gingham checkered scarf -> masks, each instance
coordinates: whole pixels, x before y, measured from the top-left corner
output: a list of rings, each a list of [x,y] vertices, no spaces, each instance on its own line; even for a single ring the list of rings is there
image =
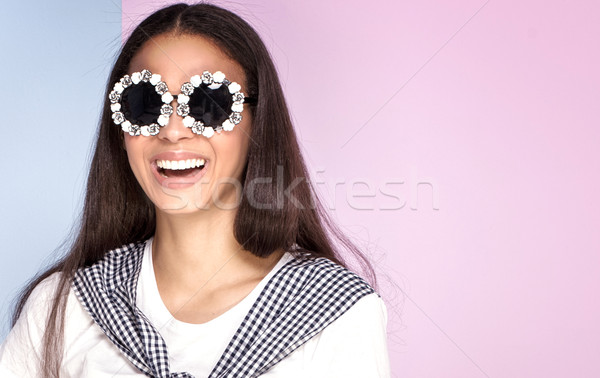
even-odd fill
[[[271,277],[239,327],[208,378],[241,377],[256,377],[264,373],[330,324],[364,296],[375,291],[358,276],[325,258],[293,258]],[[146,376],[158,378],[194,378],[191,374],[184,372],[170,372],[167,345],[157,330],[136,306],[136,288],[142,261],[145,241],[124,246],[108,252],[104,258],[91,266],[79,270],[74,279],[73,286],[77,296],[84,307],[114,345]]]

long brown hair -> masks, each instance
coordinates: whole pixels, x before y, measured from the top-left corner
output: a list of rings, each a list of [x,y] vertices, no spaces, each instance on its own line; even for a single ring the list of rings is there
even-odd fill
[[[252,27],[235,14],[211,4],[176,4],[160,10],[149,16],[134,30],[122,48],[108,80],[107,95],[115,81],[127,73],[130,62],[142,45],[154,37],[166,33],[178,35],[199,35],[210,39],[245,69],[248,94],[258,99],[251,109],[253,115],[247,164],[244,175],[244,182],[262,177],[280,178],[253,191],[252,198],[259,203],[273,206],[254,206],[244,194],[235,219],[234,234],[238,242],[255,255],[265,257],[279,249],[304,252],[316,257],[326,257],[344,266],[339,250],[351,253],[360,262],[367,277],[374,283],[373,271],[367,259],[331,222],[308,180],[308,173],[301,154],[275,67],[265,45]],[[86,193],[80,227],[69,252],[54,265],[31,281],[21,294],[13,315],[12,325],[17,321],[32,290],[42,281],[56,272],[62,272],[49,315],[43,348],[43,376],[58,377],[63,347],[64,315],[67,295],[73,275],[79,268],[93,264],[102,258],[107,251],[128,243],[144,240],[153,235],[155,230],[155,210],[136,180],[129,166],[126,153],[122,147],[122,130],[112,122],[109,102],[106,96],[87,183]],[[302,179],[294,185],[294,199],[283,196],[280,187],[288,187],[297,177]]]

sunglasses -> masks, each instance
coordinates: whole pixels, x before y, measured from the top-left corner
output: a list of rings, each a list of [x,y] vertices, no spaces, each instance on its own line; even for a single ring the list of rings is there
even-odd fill
[[[183,124],[196,134],[211,137],[215,132],[219,133],[223,130],[230,131],[242,121],[243,103],[255,103],[255,99],[244,95],[239,84],[226,79],[225,74],[219,71],[212,73],[205,71],[200,75],[191,76],[190,81],[181,85],[181,92],[177,97],[176,113],[183,118]],[[166,126],[174,110],[172,104],[174,97],[169,91],[166,83],[161,80],[160,74],[152,74],[149,70],[145,69],[122,77],[119,81],[115,83],[109,95],[113,122],[117,125],[121,125],[122,130],[133,136],[143,135],[148,136],[157,135],[162,127]]]

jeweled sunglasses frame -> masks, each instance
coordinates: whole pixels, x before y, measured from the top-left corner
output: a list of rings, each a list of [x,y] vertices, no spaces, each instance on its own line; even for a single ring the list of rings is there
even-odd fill
[[[235,126],[241,122],[244,102],[253,99],[244,95],[239,84],[226,79],[225,74],[219,71],[213,72],[205,71],[200,75],[193,75],[189,81],[182,84],[181,93],[177,95],[177,104],[176,111],[179,116],[183,117],[183,124],[196,134],[210,138],[216,133],[233,130]],[[132,136],[154,136],[160,132],[160,128],[166,126],[169,122],[170,117],[173,113],[173,108],[171,104],[176,98],[170,93],[167,85],[159,74],[153,74],[150,70],[145,69],[128,75],[124,75],[119,81],[115,83],[112,90],[109,94],[110,106],[114,123],[121,126],[122,130]],[[190,97],[203,84],[216,87],[226,85],[233,101],[230,111],[229,117],[219,125],[205,125],[201,120],[197,120],[190,114],[190,108],[188,104]],[[123,91],[133,85],[137,85],[142,82],[147,82],[154,86],[155,91],[160,95],[163,103],[160,109],[160,115],[156,121],[148,125],[141,125],[135,124],[126,119],[121,103]]]

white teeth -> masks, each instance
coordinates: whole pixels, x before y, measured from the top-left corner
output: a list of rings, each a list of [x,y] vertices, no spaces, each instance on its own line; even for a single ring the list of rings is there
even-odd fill
[[[193,168],[202,168],[205,164],[205,159],[188,159],[186,160],[179,160],[175,161],[165,160],[157,160],[156,163],[159,168],[173,170],[181,170]]]

